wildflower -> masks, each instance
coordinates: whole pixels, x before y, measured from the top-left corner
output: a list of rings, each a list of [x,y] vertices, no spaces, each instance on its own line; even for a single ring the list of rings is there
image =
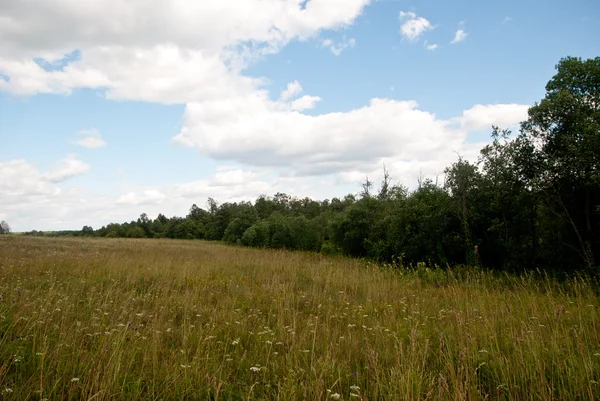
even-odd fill
[[[181,365],[179,366],[185,369],[185,368],[189,368],[192,366],[190,365]]]
[[[352,385],[354,386],[350,386],[351,391],[359,392],[360,391],[360,387],[356,385]]]
[[[234,346],[239,344],[240,342],[240,338],[235,339],[233,342],[232,340],[232,345],[234,345]]]
[[[251,368],[250,366],[250,370],[253,372],[260,372],[261,368],[256,366],[252,366]]]
[[[331,398],[335,400],[339,400],[340,398],[340,394],[338,393],[334,393],[330,395]]]
[[[359,397],[360,399],[360,395],[354,393],[350,393],[350,397],[352,398],[353,397]]]
[[[9,388],[5,388],[4,391],[4,393],[12,393],[13,391],[13,390]]]
[[[71,382],[76,382],[80,381],[80,379],[76,377],[75,377],[71,379]]]

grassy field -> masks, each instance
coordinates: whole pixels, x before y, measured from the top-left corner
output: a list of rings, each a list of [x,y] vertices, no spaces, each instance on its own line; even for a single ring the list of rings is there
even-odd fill
[[[197,241],[91,239],[51,239],[1,236],[0,241],[0,399],[84,399],[223,400],[270,399],[293,400],[514,399],[600,399],[600,343],[599,298],[584,279],[559,284],[549,279],[498,275],[470,270],[443,271],[384,269],[363,261],[309,254],[239,248]]]

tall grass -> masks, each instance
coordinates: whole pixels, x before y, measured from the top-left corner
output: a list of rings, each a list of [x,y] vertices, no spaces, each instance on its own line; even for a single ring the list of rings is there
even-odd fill
[[[320,399],[361,400],[440,399],[600,399],[600,345],[599,298],[583,278],[560,284],[548,278],[516,277],[473,271],[402,270],[378,267],[363,261],[309,254],[239,248],[194,241],[1,237],[0,242],[0,399],[65,399],[240,400],[253,399],[306,400]]]

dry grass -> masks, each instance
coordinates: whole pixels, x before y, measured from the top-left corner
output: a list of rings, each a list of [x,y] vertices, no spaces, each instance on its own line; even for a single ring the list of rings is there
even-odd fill
[[[600,336],[598,298],[584,279],[561,284],[529,277],[494,276],[488,273],[433,271],[422,268],[411,272],[380,268],[361,261],[308,254],[238,248],[196,241],[93,239],[58,239],[4,237],[0,239],[0,399],[163,399],[275,399],[288,400],[363,399],[600,399]]]

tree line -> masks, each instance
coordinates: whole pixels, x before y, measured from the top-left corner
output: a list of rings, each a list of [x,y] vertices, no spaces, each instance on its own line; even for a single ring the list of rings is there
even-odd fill
[[[187,216],[169,218],[161,214],[153,220],[143,213],[136,221],[110,224],[94,231],[89,225],[77,232],[59,232],[54,235],[83,235],[103,237],[165,238],[213,240],[254,247],[292,249],[371,258],[375,260],[408,264],[423,262],[433,265],[477,265],[503,270],[543,269],[564,272],[583,271],[597,275],[600,252],[600,57],[586,60],[568,56],[558,61],[556,75],[547,83],[545,97],[529,109],[527,121],[522,122],[518,134],[493,126],[490,144],[482,148],[477,163],[460,158],[445,169],[444,184],[439,184],[427,179],[421,180],[417,189],[410,191],[404,186],[393,183],[384,166],[384,178],[376,190],[367,178],[359,194],[323,201],[295,198],[279,192],[271,197],[261,196],[253,202],[225,203],[219,205],[211,197],[205,209],[192,205]]]

